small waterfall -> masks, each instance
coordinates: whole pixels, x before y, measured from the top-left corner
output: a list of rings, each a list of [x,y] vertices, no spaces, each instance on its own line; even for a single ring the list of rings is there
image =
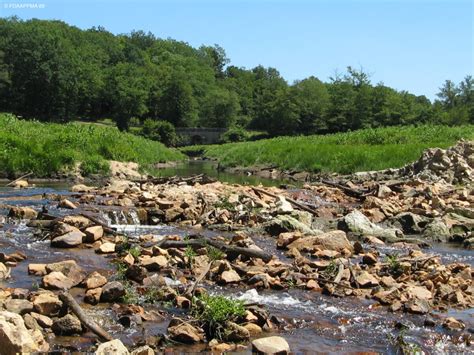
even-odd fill
[[[118,210],[115,209],[111,210],[101,211],[101,215],[108,225],[112,226],[123,225],[140,225],[140,221],[136,210]]]

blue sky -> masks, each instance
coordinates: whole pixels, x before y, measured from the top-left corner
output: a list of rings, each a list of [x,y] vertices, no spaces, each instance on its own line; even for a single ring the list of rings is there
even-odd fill
[[[331,0],[148,0],[94,0],[81,1],[1,0],[0,5],[0,17],[15,15],[24,18],[59,19],[81,28],[88,28],[101,25],[113,33],[127,33],[134,29],[150,31],[159,37],[185,41],[194,46],[216,43],[224,47],[233,65],[250,68],[260,64],[277,68],[289,82],[313,75],[325,81],[337,71],[343,72],[348,65],[362,67],[371,74],[373,83],[382,82],[398,89],[406,89],[416,94],[423,94],[433,99],[440,85],[448,78],[458,82],[465,76],[474,72],[473,37],[473,1],[467,0]],[[22,3],[33,3],[44,7],[31,9],[11,8]]]

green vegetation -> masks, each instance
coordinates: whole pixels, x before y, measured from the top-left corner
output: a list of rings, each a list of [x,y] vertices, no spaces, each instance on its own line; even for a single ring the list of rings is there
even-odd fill
[[[155,142],[127,133],[122,133],[117,128],[72,123],[66,124],[42,123],[35,121],[20,120],[9,114],[0,114],[0,164],[2,173],[13,176],[32,171],[36,177],[45,177],[74,168],[78,163],[82,173],[86,175],[96,173],[106,173],[109,168],[107,160],[129,161],[138,162],[144,169],[157,162],[179,160],[183,159],[183,155],[177,151],[166,148],[161,143]]]
[[[322,135],[291,137],[281,137],[251,142],[206,146],[193,146],[180,149],[183,153],[201,151],[205,157],[217,159],[220,165],[225,167],[275,166],[281,169],[293,169],[314,172],[327,172],[348,173],[399,167],[416,160],[424,149],[432,147],[446,148],[462,138],[474,139],[474,125],[468,125],[455,127],[423,125],[417,127],[411,126],[368,129],[345,133]]]
[[[223,139],[230,140],[246,139],[242,128],[265,131],[272,136],[306,134],[321,134],[387,126],[431,123],[436,124],[457,125],[474,123],[474,79],[468,75],[459,85],[448,80],[441,86],[437,101],[432,103],[424,96],[418,96],[405,91],[398,91],[381,83],[373,84],[365,70],[348,67],[347,72],[323,82],[314,76],[289,84],[275,68],[256,67],[251,69],[241,68],[231,65],[223,48],[217,45],[194,48],[184,42],[158,38],[142,31],[133,31],[129,34],[114,35],[101,27],[82,30],[60,21],[32,20],[23,21],[17,18],[2,18],[0,22],[0,110],[39,120],[67,122],[84,119],[97,120],[111,118],[120,129],[138,132],[146,119],[169,122],[176,127],[215,127],[232,129]],[[161,124],[159,133],[148,132],[152,137],[165,143],[162,133],[170,130]],[[90,170],[99,168],[92,163]]]
[[[225,324],[227,321],[232,322],[245,315],[245,311],[244,302],[239,300],[235,300],[222,296],[217,296],[205,295],[198,298],[199,302],[193,302],[192,315],[203,324],[203,327],[212,338],[223,339],[225,338]]]

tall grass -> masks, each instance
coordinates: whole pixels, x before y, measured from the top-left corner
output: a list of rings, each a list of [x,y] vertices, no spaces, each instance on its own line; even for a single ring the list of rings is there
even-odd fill
[[[413,126],[367,129],[346,133],[335,134],[291,137],[281,137],[252,142],[235,143],[220,145],[191,147],[183,148],[183,152],[195,152],[201,150],[206,157],[217,159],[221,165],[225,167],[242,166],[247,167],[259,165],[264,166],[275,166],[281,169],[291,169],[315,172],[334,172],[346,174],[360,171],[377,170],[400,167],[417,159],[425,148],[438,147],[445,148],[453,144],[461,138],[474,139],[474,125],[470,125],[454,127],[427,125],[414,127]]]
[[[177,160],[181,160],[185,157],[178,151],[167,148],[160,143],[152,141],[127,133],[123,133],[112,127],[71,123],[65,124],[42,123],[35,121],[21,120],[10,114],[0,114],[0,171],[2,175],[16,176],[22,173],[31,172],[38,177],[46,177],[69,170],[79,163],[83,174],[105,173],[109,170],[107,160],[130,161],[136,162],[145,168],[153,163]]]

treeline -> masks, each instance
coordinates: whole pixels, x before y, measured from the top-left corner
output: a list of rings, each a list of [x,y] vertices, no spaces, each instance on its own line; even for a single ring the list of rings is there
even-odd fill
[[[194,126],[209,127],[238,127],[265,131],[272,135],[324,133],[394,125],[433,123],[453,125],[474,123],[474,81],[469,75],[459,86],[447,80],[440,90],[439,99],[433,103],[424,96],[417,96],[404,91],[398,91],[382,84],[373,84],[366,72],[349,67],[346,74],[336,76],[326,83],[313,76],[289,85],[276,69],[259,66],[249,70],[230,65],[223,48],[217,45],[194,48],[186,43],[173,40],[156,38],[153,34],[136,31],[126,35],[114,35],[101,27],[82,30],[59,21],[28,20],[22,21],[16,18],[0,19],[0,111],[8,111],[24,117],[52,121],[69,121],[79,119],[113,118],[120,129],[127,129],[131,122],[148,120],[167,121],[178,127]]]

